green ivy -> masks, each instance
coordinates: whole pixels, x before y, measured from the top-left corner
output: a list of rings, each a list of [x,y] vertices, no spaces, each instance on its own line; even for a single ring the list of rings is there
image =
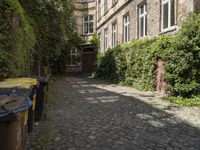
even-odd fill
[[[34,51],[33,47],[35,42],[35,36],[32,28],[30,25],[23,9],[19,3],[18,0],[0,0],[0,54],[0,79],[7,77],[21,75],[29,75],[30,73],[30,67],[32,63],[32,55]]]
[[[173,36],[161,36],[156,39],[152,40],[145,39],[141,40],[135,40],[128,43],[106,51],[105,53],[100,53],[97,58],[96,67],[94,75],[98,77],[110,80],[124,83],[125,85],[129,85],[142,90],[155,90],[156,84],[156,63],[158,59],[162,59],[164,62],[164,66],[165,72],[164,79],[167,84],[167,89],[172,95],[186,97],[191,97],[197,95],[199,95],[200,91],[200,24],[200,14],[190,14],[189,16],[183,24],[177,34]]]

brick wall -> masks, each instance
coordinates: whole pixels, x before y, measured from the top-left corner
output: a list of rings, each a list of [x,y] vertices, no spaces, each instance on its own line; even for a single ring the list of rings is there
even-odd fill
[[[111,1],[109,1],[108,6],[108,11],[105,15],[101,17],[97,16],[97,33],[101,33],[100,39],[101,43],[101,51],[104,51],[104,29],[108,27],[108,47],[111,48],[112,42],[112,23],[116,21],[117,23],[117,43],[119,44],[123,43],[123,16],[128,12],[130,16],[130,39],[134,39],[138,38],[138,5],[144,2],[144,0],[138,0],[126,1],[118,0],[118,3],[114,6],[113,7]],[[196,0],[195,6],[193,0],[177,0],[175,5],[176,9],[176,25],[168,30],[165,30],[165,32],[161,31],[161,1],[159,0],[146,0],[148,14],[147,15],[147,23],[148,21],[147,31],[148,37],[152,37],[164,34],[174,34],[176,33],[178,28],[181,23],[186,17],[188,13],[194,11],[194,6],[196,10],[200,10],[200,0]],[[97,13],[99,8],[97,5]]]

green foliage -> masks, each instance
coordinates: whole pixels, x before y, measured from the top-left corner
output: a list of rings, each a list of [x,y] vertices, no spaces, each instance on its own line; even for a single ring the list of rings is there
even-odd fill
[[[99,50],[100,44],[100,40],[97,36],[95,33],[90,41],[93,46],[97,52],[98,48]]]
[[[37,41],[35,47],[38,50],[35,54],[35,64],[39,64],[42,66],[49,66],[53,73],[57,71],[57,67],[61,67],[58,65],[62,64],[59,59],[64,56],[60,56],[63,54],[62,52],[68,43],[69,39],[69,35],[72,35],[72,28],[71,21],[73,9],[74,8],[71,2],[70,1],[62,0],[27,0],[20,0],[21,4],[25,10],[29,17],[31,21],[31,25],[33,26],[36,36]]]
[[[122,82],[129,85],[133,86],[142,90],[154,90],[156,85],[156,63],[158,59],[162,59],[164,62],[165,73],[164,78],[167,84],[167,89],[172,95],[186,97],[191,97],[197,95],[199,95],[200,91],[200,25],[200,14],[190,14],[189,16],[183,24],[178,33],[174,36],[162,36],[158,38],[151,41],[149,40],[136,40],[113,49],[110,49],[104,53],[98,55],[96,69],[95,73],[96,77],[100,77],[114,81]]]
[[[30,67],[32,63],[32,55],[34,51],[33,47],[35,42],[35,38],[33,30],[28,21],[23,9],[19,3],[18,0],[0,0],[0,54],[0,79],[11,76],[24,75],[29,75],[30,73]]]
[[[100,54],[98,54],[97,61],[97,65],[95,75],[97,77],[105,78],[106,79],[117,82],[120,82],[127,85],[133,86],[139,89],[148,90],[154,90],[155,84],[155,70],[156,66],[155,65],[156,59],[149,46],[152,41],[144,40],[137,40],[128,44],[122,45],[117,47],[113,49],[110,49],[104,53]]]
[[[177,97],[169,96],[171,97],[164,97],[164,99],[169,101],[173,103],[175,103],[181,106],[192,106],[190,107],[196,106],[200,107],[200,96],[197,96],[189,98],[184,98],[179,96]]]
[[[200,15],[195,14],[191,14],[183,24],[177,35],[173,37],[166,37],[158,40],[155,45],[156,45],[157,52],[164,61],[166,63],[164,64],[165,70],[165,80],[168,84],[167,89],[173,94],[176,96],[180,95],[181,96],[185,97],[189,97],[193,95],[197,95],[200,91],[200,35]]]

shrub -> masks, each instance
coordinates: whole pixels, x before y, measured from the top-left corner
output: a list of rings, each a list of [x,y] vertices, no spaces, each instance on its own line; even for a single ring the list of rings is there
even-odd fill
[[[114,81],[122,82],[127,85],[130,85],[142,90],[154,90],[156,85],[156,63],[158,59],[162,59],[164,62],[164,67],[165,71],[164,78],[167,84],[167,89],[172,95],[184,97],[191,97],[197,95],[199,95],[200,91],[200,25],[200,14],[190,14],[189,16],[183,24],[177,34],[173,36],[162,36],[156,39],[152,40],[135,40],[129,43],[110,49],[103,54],[99,54],[97,59],[96,76]]]

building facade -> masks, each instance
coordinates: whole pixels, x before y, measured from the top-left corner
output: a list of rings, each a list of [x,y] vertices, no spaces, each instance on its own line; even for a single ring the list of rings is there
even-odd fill
[[[92,37],[93,35],[96,31],[96,4],[95,0],[73,0],[75,7],[74,15],[74,19],[76,31],[84,40],[89,41]]]
[[[82,2],[76,2],[76,5],[78,5],[78,9],[76,9],[75,14],[79,17],[78,22],[79,26],[78,31],[87,40],[91,38],[92,33],[96,33],[100,39],[100,50],[103,51],[107,50],[108,48],[112,48],[120,44],[122,44],[134,39],[147,37],[151,38],[157,36],[165,34],[175,34],[177,31],[181,23],[187,16],[189,12],[196,12],[200,11],[200,0],[98,0],[94,1],[90,0],[82,0]],[[85,16],[89,16],[93,14],[93,25],[87,23],[88,19],[90,21],[90,17],[86,18]],[[93,32],[85,32],[89,26],[89,27],[93,26]]]

